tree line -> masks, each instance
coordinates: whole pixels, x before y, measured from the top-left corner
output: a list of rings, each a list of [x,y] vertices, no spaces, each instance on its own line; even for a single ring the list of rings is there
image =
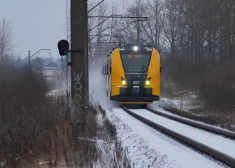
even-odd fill
[[[216,61],[223,62],[232,61],[235,57],[235,0],[154,0],[144,0],[146,1],[136,0],[133,4],[129,5],[123,12],[125,16],[145,16],[149,18],[147,20],[135,19],[110,19],[108,23],[101,24],[98,28],[98,32],[100,32],[104,26],[111,26],[115,28],[108,30],[112,36],[105,39],[112,42],[119,42],[147,44],[151,44],[159,50],[161,54],[168,54],[173,58],[177,58],[192,61],[207,61],[212,62]],[[97,9],[97,14],[109,15],[104,9],[105,4]],[[112,14],[121,13],[113,7],[112,7]],[[99,35],[97,39],[98,44],[101,40]]]

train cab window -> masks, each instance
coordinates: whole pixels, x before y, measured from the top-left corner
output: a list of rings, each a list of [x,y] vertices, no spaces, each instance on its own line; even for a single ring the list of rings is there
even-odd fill
[[[124,67],[124,71],[127,72],[146,72],[148,71],[148,67],[150,62],[151,54],[147,53],[139,54],[140,53],[136,54],[130,54],[124,53],[120,56],[122,57],[122,62]]]

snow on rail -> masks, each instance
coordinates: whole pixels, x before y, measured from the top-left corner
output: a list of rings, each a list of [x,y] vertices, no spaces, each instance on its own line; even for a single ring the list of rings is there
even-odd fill
[[[163,126],[171,130],[179,133],[192,139],[204,144],[208,146],[224,153],[231,157],[235,158],[235,151],[234,153],[235,145],[235,141],[208,132],[189,126],[180,123],[154,114],[153,113],[146,110],[134,110],[135,113],[147,119]]]
[[[147,111],[148,110],[153,113],[157,115],[159,115],[170,119],[184,124],[198,128],[204,130],[211,132],[215,134],[217,134],[233,139],[235,139],[235,132],[230,131],[226,130],[223,130],[216,127],[211,127],[213,126],[203,124],[187,119],[181,118],[177,116],[169,115],[171,114],[162,113],[161,111],[157,110],[147,107]]]
[[[112,111],[114,112],[108,112],[109,119],[114,123],[117,129],[118,136],[122,141],[124,146],[128,148],[128,154],[137,168],[140,167],[148,167],[179,168],[192,168],[205,167],[209,168],[211,167],[216,168],[221,166],[216,163],[209,160],[198,153],[177,142],[153,129],[147,126],[141,122],[127,114],[123,109],[119,108],[113,108]]]

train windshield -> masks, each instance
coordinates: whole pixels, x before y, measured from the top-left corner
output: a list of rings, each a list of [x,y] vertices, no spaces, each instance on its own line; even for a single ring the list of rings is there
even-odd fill
[[[148,54],[121,54],[123,66],[124,66],[124,71],[127,72],[137,73],[142,72],[147,72],[148,70],[149,62],[150,64],[151,53],[146,53]]]

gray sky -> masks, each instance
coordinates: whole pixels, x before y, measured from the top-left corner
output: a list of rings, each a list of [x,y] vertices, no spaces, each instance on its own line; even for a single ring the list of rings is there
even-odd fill
[[[43,48],[48,48],[52,50],[53,58],[58,54],[57,48],[57,44],[60,39],[64,38],[64,33],[63,29],[65,22],[65,13],[66,7],[65,9],[66,1],[64,0],[0,0],[0,17],[5,16],[12,27],[13,36],[13,42],[15,46],[14,52],[17,56],[21,51],[21,57],[27,56],[28,50],[32,50],[32,54]],[[41,52],[43,53],[40,54],[47,57],[46,53]]]
[[[5,16],[12,27],[14,48],[14,53],[18,56],[21,52],[21,59],[27,56],[29,50],[31,50],[32,54],[43,48],[47,48],[51,49],[54,58],[59,57],[57,46],[58,41],[65,38],[65,31],[66,5],[66,0],[0,0],[0,17]],[[106,3],[114,2],[119,4],[119,3],[131,1],[132,0],[105,0]],[[43,56],[47,57],[46,51],[37,56]],[[91,0],[95,2],[99,2],[99,0]]]

